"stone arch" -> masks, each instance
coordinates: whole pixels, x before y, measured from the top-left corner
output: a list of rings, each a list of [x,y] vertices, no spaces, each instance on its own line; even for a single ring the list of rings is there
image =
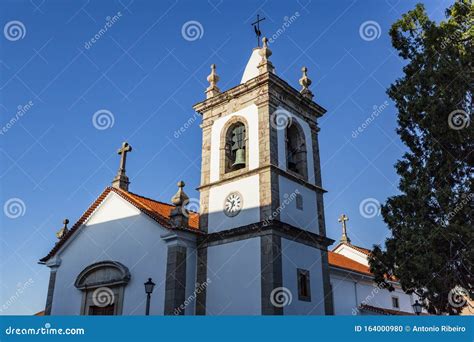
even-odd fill
[[[84,315],[121,315],[123,307],[124,290],[131,277],[128,268],[119,262],[115,261],[101,261],[88,266],[81,271],[77,277],[74,285],[77,289],[82,291],[83,295],[80,314]]]
[[[105,285],[111,286],[122,285],[126,285],[130,279],[130,273],[127,267],[119,262],[113,261],[101,261],[88,266],[77,276],[75,283],[75,287],[79,289],[99,287]]]
[[[289,172],[300,176],[307,180],[308,175],[307,164],[307,150],[305,134],[303,129],[299,123],[295,119],[290,121],[285,131],[285,147],[286,167]]]
[[[227,174],[231,174],[233,175],[248,170],[249,164],[249,133],[247,120],[243,116],[236,115],[231,118],[226,122],[221,131],[220,138],[220,174],[221,178]],[[230,139],[232,135],[232,131],[240,124],[243,128],[243,134],[242,141],[243,147],[245,151],[244,155],[245,157],[245,165],[238,168],[232,168],[231,165],[234,161],[235,155],[231,149],[230,143],[231,145]]]

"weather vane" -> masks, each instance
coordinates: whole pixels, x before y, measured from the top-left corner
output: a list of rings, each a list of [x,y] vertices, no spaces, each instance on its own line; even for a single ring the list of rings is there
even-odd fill
[[[253,26],[257,39],[257,44],[259,48],[260,46],[260,38],[262,34],[260,30],[260,22],[266,19],[264,18],[260,18],[260,17],[257,13],[257,20],[251,24]]]

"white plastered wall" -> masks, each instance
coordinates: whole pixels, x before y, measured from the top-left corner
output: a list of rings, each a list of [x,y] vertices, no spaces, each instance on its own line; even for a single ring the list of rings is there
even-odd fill
[[[208,277],[210,282],[207,288],[206,299],[206,315],[261,315],[261,288],[260,243],[260,237],[253,238],[224,244],[216,246],[208,247],[207,254]]]

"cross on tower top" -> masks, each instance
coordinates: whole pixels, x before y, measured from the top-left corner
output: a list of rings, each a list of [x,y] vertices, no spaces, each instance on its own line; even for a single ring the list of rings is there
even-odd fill
[[[120,165],[118,171],[118,172],[112,183],[112,186],[123,190],[128,191],[129,180],[125,173],[126,171],[126,161],[127,153],[131,152],[133,147],[126,142],[123,142],[121,148],[116,152],[121,156]]]
[[[346,223],[349,219],[347,215],[343,214],[339,217],[338,222],[342,222],[342,234],[340,242],[346,243],[350,243],[350,240],[347,235],[347,228]]]
[[[260,22],[265,20],[267,18],[260,18],[260,17],[257,13],[257,20],[251,24],[253,26],[257,39],[257,44],[259,48],[260,46],[260,38],[262,35],[261,31],[260,30]]]

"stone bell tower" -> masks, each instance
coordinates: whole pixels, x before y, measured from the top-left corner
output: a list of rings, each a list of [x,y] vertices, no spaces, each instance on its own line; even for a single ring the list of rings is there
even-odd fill
[[[314,101],[306,68],[302,68],[301,90],[296,90],[275,74],[274,67],[269,59],[272,54],[267,39],[263,38],[263,47],[254,49],[246,67],[240,84],[222,93],[217,86],[219,79],[214,64],[208,77],[209,85],[206,91],[206,100],[195,105],[194,109],[202,115],[203,136],[201,182],[199,189],[201,207],[200,228],[208,233],[201,243],[198,254],[198,282],[205,279],[218,269],[224,272],[198,299],[197,314],[211,314],[227,302],[227,314],[328,314],[332,312],[327,255],[327,246],[333,242],[326,237],[320,166],[317,121],[326,111]],[[289,290],[293,300],[288,306],[275,305],[272,296],[279,287]],[[220,289],[225,288],[241,295],[227,298]],[[256,296],[258,305],[254,305]]]

